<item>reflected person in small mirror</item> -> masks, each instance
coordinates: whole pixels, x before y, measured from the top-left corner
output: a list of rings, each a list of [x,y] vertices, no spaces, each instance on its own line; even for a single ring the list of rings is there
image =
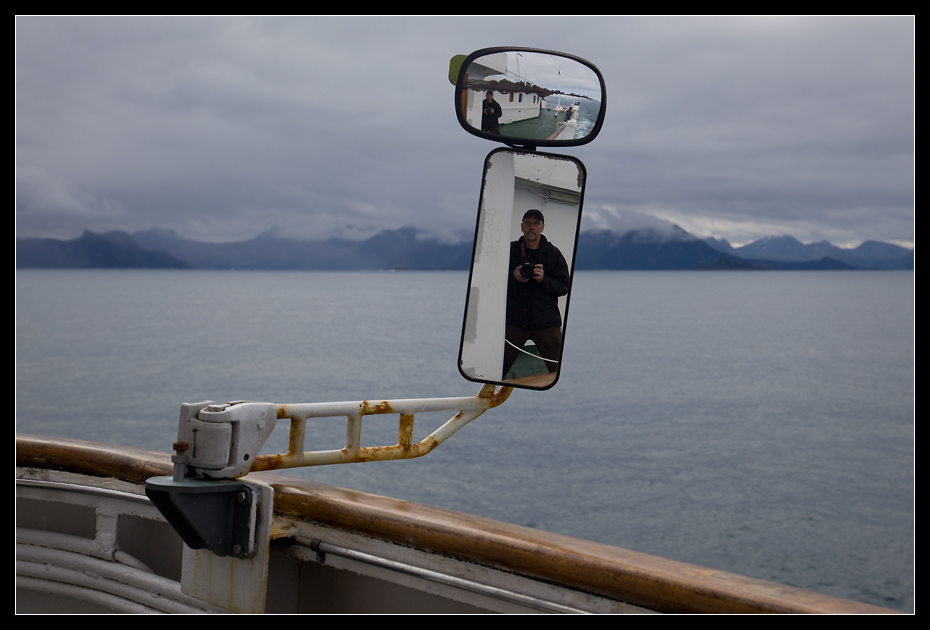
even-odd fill
[[[494,92],[490,90],[486,94],[486,98],[483,104],[481,130],[490,133],[500,135],[499,124],[499,119],[502,115],[502,111],[501,107],[494,98]]]
[[[504,361],[502,379],[506,377],[527,340],[534,340],[545,362],[549,372],[557,372],[562,350],[561,315],[558,304],[558,298],[567,294],[569,286],[569,272],[566,261],[559,249],[550,243],[542,233],[545,226],[543,214],[538,210],[529,208],[524,215],[520,226],[523,235],[519,240],[511,242],[507,303]]]

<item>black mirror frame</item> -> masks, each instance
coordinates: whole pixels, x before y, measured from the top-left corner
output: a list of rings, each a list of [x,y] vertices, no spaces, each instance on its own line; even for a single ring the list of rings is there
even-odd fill
[[[556,385],[561,376],[561,365],[564,354],[566,332],[573,285],[584,200],[584,194],[587,181],[587,170],[579,158],[559,154],[538,152],[515,147],[507,148],[500,147],[492,150],[485,158],[482,169],[481,189],[476,220],[476,227],[468,278],[468,289],[463,317],[463,323],[459,346],[458,362],[457,366],[460,374],[467,380],[472,382],[539,391],[549,390]],[[471,297],[470,293],[474,274],[474,262],[477,250],[481,212],[484,201],[484,186],[487,172],[485,166],[490,158],[497,152],[511,152],[517,154],[540,156],[571,161],[583,171],[585,184],[580,193],[577,222],[574,236],[572,261],[569,267],[569,290],[562,325],[562,352],[559,358],[560,366],[552,383],[542,387],[530,386],[509,381],[475,378],[465,373],[462,369],[463,351]]]
[[[542,49],[522,47],[492,47],[478,50],[470,54],[462,61],[455,86],[455,111],[458,122],[467,132],[478,137],[502,143],[511,147],[532,150],[536,147],[564,147],[584,145],[594,140],[600,132],[606,114],[607,102],[607,94],[605,80],[599,69],[590,62],[582,58],[564,53]],[[502,136],[484,132],[467,124],[461,104],[464,78],[467,70],[471,63],[479,57],[504,52],[531,52],[551,55],[568,59],[579,63],[591,69],[596,75],[600,83],[601,95],[599,115],[591,132],[582,138],[564,141],[514,137],[501,138]]]

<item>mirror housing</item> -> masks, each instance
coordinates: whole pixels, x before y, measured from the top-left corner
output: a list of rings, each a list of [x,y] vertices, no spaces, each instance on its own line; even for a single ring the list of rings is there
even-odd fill
[[[464,58],[457,56],[450,61],[450,80],[458,64],[455,94],[455,112],[460,125],[468,132],[479,137],[526,148],[582,145],[592,141],[600,131],[606,111],[606,86],[600,71],[591,63],[578,57],[551,51],[529,48],[489,48],[479,50]],[[488,91],[493,94],[488,101]]]
[[[531,389],[548,389],[557,382],[561,366],[562,352],[582,209],[586,172],[582,162],[572,157],[500,148],[486,156],[459,357],[459,371],[467,380]],[[530,339],[536,348],[522,346]],[[522,271],[527,260],[532,264]]]

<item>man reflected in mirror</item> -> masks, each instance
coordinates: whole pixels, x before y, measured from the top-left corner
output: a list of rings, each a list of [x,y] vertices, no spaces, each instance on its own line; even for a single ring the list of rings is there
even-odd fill
[[[535,209],[530,209],[525,212],[520,226],[523,236],[518,240],[511,243],[508,285],[504,361],[502,379],[506,376],[526,342],[531,339],[535,342],[551,374],[558,370],[562,347],[561,314],[558,305],[558,298],[567,294],[569,286],[569,271],[563,254],[542,235],[545,225],[542,211]]]
[[[486,97],[483,105],[481,127],[482,131],[494,134],[500,134],[499,125],[499,119],[502,115],[502,108],[494,98],[494,92],[490,90],[486,92]]]

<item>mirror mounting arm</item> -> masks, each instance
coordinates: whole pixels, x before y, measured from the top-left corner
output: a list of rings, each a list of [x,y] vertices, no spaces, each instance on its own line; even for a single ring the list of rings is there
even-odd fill
[[[505,145],[510,147],[521,151],[534,153],[537,152],[537,146],[534,144],[522,144],[506,142]]]
[[[251,472],[310,466],[417,458],[427,454],[460,429],[485,412],[504,403],[512,391],[507,385],[499,388],[485,384],[475,397],[440,398],[289,404],[235,402],[217,406],[208,401],[182,405],[176,449],[174,481],[179,483],[192,478],[215,479],[236,479]],[[307,419],[343,416],[347,423],[345,447],[336,450],[309,451],[304,448],[306,423]],[[360,446],[362,421],[366,415],[398,414],[397,444],[385,446]],[[418,443],[413,441],[414,416],[417,412],[457,411],[453,417]],[[283,454],[257,455],[278,420],[291,420],[288,452]],[[232,459],[237,466],[224,466]]]

